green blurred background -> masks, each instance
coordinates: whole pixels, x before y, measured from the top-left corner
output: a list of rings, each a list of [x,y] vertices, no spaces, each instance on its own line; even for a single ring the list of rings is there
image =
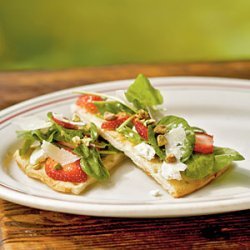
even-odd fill
[[[149,63],[172,62],[200,61],[246,59],[250,59],[250,0],[170,0],[94,0],[90,1],[82,0],[10,0],[6,1],[0,0],[0,70],[27,69],[47,69],[131,63]]]

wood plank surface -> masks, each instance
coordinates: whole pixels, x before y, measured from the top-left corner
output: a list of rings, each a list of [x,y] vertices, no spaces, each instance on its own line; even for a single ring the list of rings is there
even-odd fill
[[[250,249],[250,210],[223,214],[204,216],[177,218],[143,219],[110,218],[72,215],[34,209],[0,200],[0,249],[19,249],[115,249],[234,249]],[[139,73],[143,73],[148,76],[208,76],[231,77],[250,79],[250,62],[245,60],[240,62],[228,62],[206,63],[149,65],[131,65],[62,70],[58,71],[4,72],[0,73],[0,109],[30,98],[61,89],[104,81],[133,78]]]

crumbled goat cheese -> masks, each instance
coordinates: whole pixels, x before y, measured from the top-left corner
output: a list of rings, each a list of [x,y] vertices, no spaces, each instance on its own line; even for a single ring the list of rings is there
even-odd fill
[[[72,139],[72,142],[75,144],[80,144],[81,140],[82,139],[78,136],[74,136]]]
[[[173,153],[178,160],[181,158],[182,154],[182,148],[186,138],[186,134],[185,131],[181,125],[180,125],[177,127],[172,129],[165,135],[167,139],[168,143],[166,146],[166,153]]]
[[[171,163],[163,162],[162,166],[161,167],[161,174],[165,179],[169,180],[173,179],[180,180],[182,179],[180,171],[185,171],[187,167],[187,165],[181,162]]]
[[[154,148],[144,142],[143,142],[139,144],[134,147],[135,151],[140,155],[143,157],[148,160],[152,160],[153,159],[155,155],[155,151]]]
[[[154,190],[152,190],[149,192],[151,196],[158,197],[162,195],[163,194],[159,191],[161,190],[156,189]]]

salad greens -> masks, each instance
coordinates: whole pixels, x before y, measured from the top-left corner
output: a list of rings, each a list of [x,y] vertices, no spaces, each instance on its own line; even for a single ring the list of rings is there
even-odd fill
[[[126,137],[129,141],[135,144],[138,144],[142,142],[143,141],[139,134],[134,131],[129,127],[128,126],[124,126],[119,129],[119,133],[120,133]]]
[[[135,113],[129,108],[120,102],[116,101],[97,101],[93,102],[102,116],[105,112],[109,112],[114,114],[118,114],[120,112],[125,112],[131,114]]]
[[[104,180],[108,179],[110,175],[109,174],[108,170],[104,167],[98,151],[94,148],[90,148],[83,144],[80,144],[76,149],[75,147],[74,151],[77,155],[81,157],[80,162],[80,164],[84,172],[88,175],[98,180]]]
[[[215,162],[214,155],[212,154],[193,154],[189,160],[186,163],[188,167],[187,168],[185,171],[185,175],[193,179],[201,179],[213,173],[214,171],[214,160]]]
[[[163,102],[163,98],[159,90],[155,89],[151,84],[149,80],[142,74],[139,74],[133,84],[130,85],[125,95],[128,101],[132,103],[138,109],[147,109],[147,107],[151,107],[162,104]]]
[[[237,161],[244,160],[244,157],[236,151],[232,149],[228,148],[218,147],[214,147],[215,165],[215,170],[218,171],[222,169],[223,167],[228,165],[233,161]]]
[[[65,142],[76,146],[73,151],[75,153],[80,157],[80,164],[84,172],[88,175],[98,180],[105,180],[109,178],[109,174],[108,170],[104,167],[100,155],[104,155],[117,153],[118,151],[107,142],[100,138],[98,132],[96,125],[93,123],[87,124],[89,125],[82,126],[77,129],[68,129],[58,124],[53,120],[53,116],[51,112],[47,115],[52,124],[50,128],[25,131],[17,131],[18,137],[24,140],[23,144],[19,152],[21,156],[25,156],[30,150],[32,144],[37,141],[41,143],[44,141],[47,141],[53,143],[61,142]],[[77,146],[73,141],[73,138],[77,138],[80,140]],[[88,143],[87,146],[84,142],[84,138],[87,138]]]
[[[127,101],[121,100],[117,98],[104,95],[99,95],[104,98],[104,101],[96,101],[94,103],[102,116],[106,112],[117,114],[123,111],[132,116],[116,129],[116,130],[134,144],[139,144],[145,140],[136,132],[132,129],[132,125],[134,117],[141,123],[146,124],[144,118],[140,118],[139,113],[141,109],[148,112],[151,117],[148,119],[156,118],[156,116],[152,114],[157,114],[157,118],[160,118],[157,124],[150,125],[146,126],[148,138],[147,143],[153,147],[157,155],[161,160],[165,160],[166,156],[166,151],[165,146],[158,146],[157,139],[156,140],[157,135],[154,131],[155,126],[160,125],[165,125],[169,131],[180,126],[184,129],[186,136],[183,145],[180,145],[182,153],[181,161],[187,165],[184,175],[193,179],[200,179],[219,171],[232,162],[245,159],[238,152],[232,149],[219,147],[214,147],[214,153],[208,154],[194,153],[195,133],[206,133],[206,131],[201,128],[195,127],[191,127],[186,120],[180,117],[171,115],[163,117],[162,113],[158,114],[159,109],[155,110],[155,106],[163,104],[163,97],[159,90],[155,89],[147,78],[143,74],[139,74],[133,83],[128,88],[125,94]],[[101,178],[106,178],[107,174],[97,167],[98,157],[93,157],[99,152],[84,148],[80,149],[76,148],[76,153],[84,156],[81,164],[84,170],[91,175],[96,176],[104,176]],[[56,133],[51,136],[58,137],[60,136]],[[27,138],[29,144],[33,139]],[[38,132],[37,137],[43,137]],[[25,145],[24,151],[29,146]],[[96,137],[90,136],[93,140]],[[131,106],[126,104],[131,102]],[[66,135],[64,139],[68,140]],[[84,160],[91,159],[87,162]],[[92,131],[96,131],[94,127]],[[67,130],[63,132],[67,134]],[[90,161],[93,165],[89,164]]]
[[[185,171],[184,175],[193,179],[201,179],[207,176],[217,172],[229,165],[234,161],[238,161],[243,160],[245,158],[236,151],[232,149],[219,147],[214,147],[214,151],[213,154],[193,154],[190,159],[186,162],[187,166],[187,168]]]

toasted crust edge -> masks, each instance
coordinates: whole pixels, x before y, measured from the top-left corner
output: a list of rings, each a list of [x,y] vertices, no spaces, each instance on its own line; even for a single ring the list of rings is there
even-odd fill
[[[115,147],[121,151],[131,159],[136,165],[159,183],[165,190],[169,192],[169,194],[175,198],[179,198],[188,195],[205,186],[217,178],[225,172],[229,168],[226,166],[221,170],[202,179],[198,180],[167,180],[162,177],[158,171],[162,164],[157,161],[149,161],[144,158],[137,155],[133,152],[133,144],[123,138],[118,132],[114,131],[106,131],[101,128],[102,119],[95,116],[86,112],[83,108],[78,107],[77,105],[73,105],[72,110],[85,120],[90,122],[94,122],[96,124],[99,131],[100,135],[108,141]]]
[[[89,177],[88,177],[87,181],[83,183],[77,183],[67,182],[55,180],[51,178],[46,174],[45,169],[43,164],[39,164],[41,165],[36,169],[29,163],[29,159],[21,157],[18,149],[14,154],[14,158],[21,170],[28,176],[32,178],[37,179],[44,183],[51,188],[56,191],[58,191],[64,193],[79,194],[84,191],[87,187],[96,182],[95,178]],[[110,170],[119,164],[125,157],[123,153],[116,153],[118,154],[109,155],[104,158],[103,163],[105,167],[109,170]]]

